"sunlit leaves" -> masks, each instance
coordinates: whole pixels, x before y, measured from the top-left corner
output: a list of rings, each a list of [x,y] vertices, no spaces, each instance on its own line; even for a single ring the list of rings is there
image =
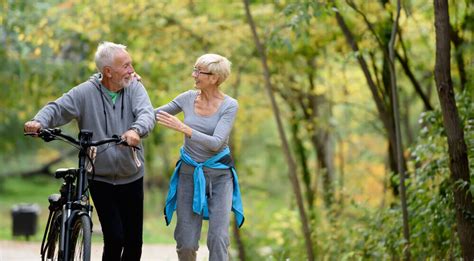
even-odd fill
[[[140,74],[155,107],[167,103],[183,91],[194,88],[191,70],[197,57],[207,52],[218,53],[228,57],[233,64],[231,77],[221,87],[225,93],[238,98],[240,107],[233,134],[240,177],[244,190],[251,192],[260,191],[264,196],[251,198],[256,208],[249,210],[256,224],[245,232],[258,260],[259,253],[278,253],[279,257],[301,257],[294,248],[300,246],[297,224],[290,200],[286,200],[288,183],[284,177],[287,167],[283,162],[273,116],[263,85],[262,71],[245,17],[242,2],[229,0],[215,1],[96,1],[90,0],[46,1],[6,0],[0,2],[0,135],[0,150],[6,161],[28,152],[37,155],[31,159],[43,158],[43,154],[54,155],[48,150],[34,151],[42,145],[24,138],[21,132],[23,123],[34,116],[39,108],[87,78],[96,71],[93,56],[97,44],[104,40],[119,42],[128,46],[136,71]],[[345,157],[334,159],[337,166],[344,163],[345,183],[340,194],[352,204],[330,226],[322,213],[313,225],[319,228],[313,235],[318,239],[318,247],[329,259],[341,257],[380,260],[393,258],[403,243],[400,236],[399,208],[384,190],[387,164],[384,160],[387,150],[384,133],[363,74],[356,63],[358,57],[373,57],[373,71],[381,69],[383,64],[376,37],[370,32],[362,16],[347,4],[352,1],[373,25],[378,36],[385,36],[391,27],[387,22],[394,6],[382,6],[380,1],[338,0],[337,5],[358,40],[360,51],[356,53],[351,51],[334,18],[334,10],[324,1],[252,1],[251,6],[260,35],[265,45],[274,86],[287,96],[277,98],[286,127],[299,122],[302,127],[296,137],[308,138],[316,130],[325,130],[336,136],[341,147],[336,147],[334,152]],[[402,93],[414,108],[408,112],[412,125],[419,124],[421,131],[417,136],[417,143],[411,150],[410,177],[411,209],[414,213],[414,233],[432,244],[419,251],[421,259],[426,259],[431,250],[444,254],[442,247],[457,247],[445,237],[453,224],[448,211],[450,202],[446,147],[441,117],[438,111],[427,113],[416,123],[421,106],[415,100],[408,80],[399,72]],[[420,80],[424,91],[433,93],[434,33],[432,4],[425,1],[405,1],[400,24],[407,55],[416,78]],[[182,143],[182,135],[157,127],[146,139],[147,179],[167,179],[178,156],[178,148]],[[474,131],[472,93],[458,97],[468,145],[471,169],[474,165]],[[454,18],[454,27],[462,30],[465,40],[472,36],[472,17],[466,17],[466,1],[449,1],[456,7],[449,10]],[[288,105],[297,105],[298,94],[305,103],[311,96],[332,106],[332,111],[327,110],[317,115],[315,110],[308,106],[292,113]],[[280,205],[263,214],[268,198],[278,198]],[[310,152],[310,168],[316,168],[315,154],[307,140],[302,145]],[[377,210],[385,194],[385,203],[395,204],[392,209]],[[302,123],[304,113],[314,118]],[[266,213],[265,223],[257,222]],[[311,185],[319,190],[320,182]],[[315,203],[318,209],[321,204],[320,200]]]

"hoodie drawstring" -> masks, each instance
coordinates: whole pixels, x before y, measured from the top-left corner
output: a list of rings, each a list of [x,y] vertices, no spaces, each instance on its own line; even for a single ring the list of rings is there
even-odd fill
[[[121,94],[121,119],[123,119],[124,103],[125,89],[122,89]]]
[[[107,136],[108,134],[108,128],[107,115],[105,103],[104,98],[104,94],[101,88],[102,85],[99,83],[98,87],[96,84],[97,89],[99,90],[103,107],[103,111],[105,120],[105,130]],[[121,118],[123,121],[124,103],[125,93],[125,89],[122,89],[120,93],[121,105]]]
[[[100,94],[101,98],[103,107],[103,111],[105,120],[105,129],[106,135],[108,135],[108,131],[107,116],[105,105],[104,99],[103,95],[104,95],[101,89],[101,86],[100,85],[97,87],[101,95]]]

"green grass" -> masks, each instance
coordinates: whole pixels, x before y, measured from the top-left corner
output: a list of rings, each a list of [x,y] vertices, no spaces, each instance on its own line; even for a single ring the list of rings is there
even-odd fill
[[[263,186],[256,186],[245,182],[245,178],[241,178],[241,187],[246,218],[245,224],[240,231],[245,243],[246,251],[257,258],[258,249],[272,245],[279,236],[274,233],[273,229],[276,225],[287,224],[286,220],[282,221],[275,220],[287,212],[281,212],[283,206],[288,205],[289,197],[288,193],[289,187],[283,182],[271,182],[271,190]],[[48,215],[48,205],[47,196],[57,192],[62,181],[55,179],[51,176],[35,176],[29,178],[11,177],[0,180],[0,240],[24,240],[24,237],[12,238],[12,225],[11,210],[12,206],[21,203],[34,203],[39,205],[41,210],[38,219],[38,226],[37,233],[28,240],[38,243],[39,249]],[[165,225],[163,210],[167,189],[154,188],[145,189],[144,216],[144,227],[143,240],[145,244],[165,244],[174,245],[174,231],[176,220],[176,215],[169,227]],[[100,243],[102,239],[97,213],[93,211],[93,242]],[[208,222],[203,222],[200,244],[205,249],[208,229]],[[231,231],[231,248],[236,250],[236,241]]]
[[[9,177],[0,181],[0,218],[2,221],[0,224],[0,239],[8,240],[13,239],[12,232],[12,218],[11,211],[13,206],[21,203],[38,204],[40,207],[40,211],[38,219],[38,229],[36,234],[29,240],[38,241],[42,239],[42,232],[44,229],[48,214],[47,208],[48,204],[47,198],[49,194],[56,193],[61,183],[59,181],[51,177],[41,176],[36,176],[29,178]]]
[[[37,234],[30,238],[30,241],[37,242],[39,248],[48,214],[48,206],[47,197],[59,189],[61,181],[48,176],[36,176],[29,178],[10,177],[0,181],[0,221],[0,240],[24,240],[24,237],[12,238],[12,227],[11,209],[13,205],[20,203],[37,203],[41,209],[38,220]],[[273,190],[269,191],[263,188],[250,188],[246,186],[241,186],[246,216],[246,220],[241,232],[245,239],[250,244],[256,243],[261,244],[269,244],[266,238],[272,233],[267,224],[274,223],[275,215],[280,209],[282,204],[288,200],[286,195],[280,191],[286,191],[284,184],[277,183],[272,186]],[[166,244],[175,245],[174,232],[176,217],[174,217],[171,226],[165,226],[163,210],[166,191],[155,188],[145,190],[144,217],[144,230],[143,239],[145,244]],[[96,212],[94,210],[93,215],[94,232],[92,241],[98,243],[102,241],[102,237]],[[206,247],[206,242],[208,227],[208,222],[204,222],[200,242],[200,247]],[[232,249],[236,247],[232,232],[230,232]]]
[[[11,177],[0,181],[0,221],[0,240],[24,239],[21,237],[14,238],[12,235],[12,221],[11,210],[14,205],[22,203],[35,204],[39,204],[40,210],[37,226],[37,233],[28,240],[41,242],[49,211],[48,213],[48,203],[47,198],[49,195],[57,192],[61,184],[61,180],[57,180],[52,177],[46,176],[36,176],[28,178]],[[145,192],[144,215],[144,243],[148,243],[175,244],[173,235],[175,224],[175,218],[168,228],[164,220],[163,209],[165,192],[155,189],[149,189]],[[102,241],[98,218],[96,212],[93,212],[93,222],[94,226],[93,241],[98,242]],[[203,235],[208,232],[203,229]]]
[[[175,243],[173,235],[175,224],[175,220],[167,227],[165,223],[163,211],[164,207],[165,198],[166,196],[163,191],[156,189],[147,189],[145,192],[144,215],[144,226],[143,237],[144,243],[160,243],[173,244]]]

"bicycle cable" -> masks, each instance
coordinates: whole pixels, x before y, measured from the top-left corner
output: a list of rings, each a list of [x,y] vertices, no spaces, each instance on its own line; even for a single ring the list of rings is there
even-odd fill
[[[88,159],[91,165],[92,169],[91,181],[94,181],[95,175],[95,164],[93,160],[87,152],[86,154]],[[111,148],[113,147],[111,146],[116,146],[120,144],[114,144],[108,143],[110,144],[106,144],[106,147],[100,151],[96,152],[96,157],[100,154]],[[89,182],[87,182],[87,186],[84,189],[82,193],[83,195],[88,190],[90,186]]]
[[[66,143],[70,145],[79,150],[81,149],[79,145],[78,147],[78,145],[67,140],[60,137],[58,138],[59,137],[55,137],[55,140],[61,141]]]
[[[90,164],[91,164],[92,170],[92,176],[91,181],[94,181],[95,175],[95,165],[89,154],[88,153],[86,154]],[[85,194],[88,189],[89,189],[90,185],[89,181],[88,180],[87,185],[82,192],[83,196]]]

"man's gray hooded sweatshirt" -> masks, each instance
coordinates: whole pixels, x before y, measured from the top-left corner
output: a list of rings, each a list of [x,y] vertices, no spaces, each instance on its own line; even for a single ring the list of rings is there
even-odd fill
[[[144,137],[153,129],[155,122],[154,111],[147,93],[143,85],[138,81],[134,79],[129,86],[121,90],[114,104],[106,89],[101,83],[101,74],[94,74],[89,80],[73,88],[55,101],[49,103],[36,114],[34,120],[39,122],[43,128],[52,128],[63,125],[74,119],[77,120],[79,129],[85,129],[93,132],[92,140],[99,140],[111,137],[115,134],[120,136],[129,129],[136,129],[140,136]],[[99,146],[94,164],[95,168],[95,180],[106,182],[112,184],[126,184],[134,181],[144,176],[144,151],[141,142],[138,147],[142,148],[134,153],[132,148],[124,146],[117,146],[112,143]]]

